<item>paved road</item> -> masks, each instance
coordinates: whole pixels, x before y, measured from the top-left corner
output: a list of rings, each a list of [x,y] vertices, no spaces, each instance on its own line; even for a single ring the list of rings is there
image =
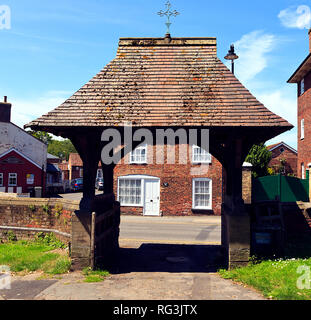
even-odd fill
[[[122,214],[121,221],[120,244],[128,240],[133,241],[153,243],[199,244],[219,244],[221,240],[221,224],[220,217],[207,216],[175,217],[154,217],[132,216],[123,216]],[[59,195],[65,199],[76,200],[80,200],[82,196],[82,193],[68,193]],[[97,191],[97,194],[102,193]]]
[[[121,216],[120,239],[122,245],[122,241],[133,240],[141,241],[151,243],[165,243],[188,244],[220,244],[221,240],[221,224],[220,217],[145,217]]]

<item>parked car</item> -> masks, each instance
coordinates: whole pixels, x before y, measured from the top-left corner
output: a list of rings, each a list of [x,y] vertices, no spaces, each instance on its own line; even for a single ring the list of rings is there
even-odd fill
[[[74,191],[82,191],[83,189],[83,179],[81,178],[77,178],[79,179],[73,179],[71,182],[71,190]]]
[[[96,179],[95,188],[98,190],[103,190],[104,188],[104,182],[103,178],[98,178]]]

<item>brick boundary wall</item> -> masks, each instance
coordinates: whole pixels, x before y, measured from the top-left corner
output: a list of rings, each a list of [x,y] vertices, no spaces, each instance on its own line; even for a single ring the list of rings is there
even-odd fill
[[[75,211],[79,209],[79,201],[71,201],[62,199],[26,198],[0,197],[0,239],[7,239],[9,230],[10,231],[14,232],[18,240],[22,239],[26,240],[31,239],[39,232],[47,233],[49,232],[53,232],[57,238],[66,243],[71,242],[71,236],[72,216]]]

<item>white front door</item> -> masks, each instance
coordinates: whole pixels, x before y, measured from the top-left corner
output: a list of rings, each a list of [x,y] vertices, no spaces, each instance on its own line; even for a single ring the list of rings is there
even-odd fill
[[[145,198],[144,196],[145,201],[144,206],[144,215],[149,216],[159,216],[160,214],[160,180],[153,179],[147,180],[149,179],[145,179],[145,184],[144,188],[145,192]]]

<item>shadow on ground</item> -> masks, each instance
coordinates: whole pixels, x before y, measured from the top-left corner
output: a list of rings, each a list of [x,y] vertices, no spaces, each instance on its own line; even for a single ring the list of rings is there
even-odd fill
[[[113,274],[119,274],[135,272],[158,272],[181,273],[196,273],[215,272],[220,268],[224,267],[223,255],[221,246],[211,245],[189,245],[167,244],[143,244],[138,248],[120,248],[114,258],[112,263],[109,265],[100,265]]]

